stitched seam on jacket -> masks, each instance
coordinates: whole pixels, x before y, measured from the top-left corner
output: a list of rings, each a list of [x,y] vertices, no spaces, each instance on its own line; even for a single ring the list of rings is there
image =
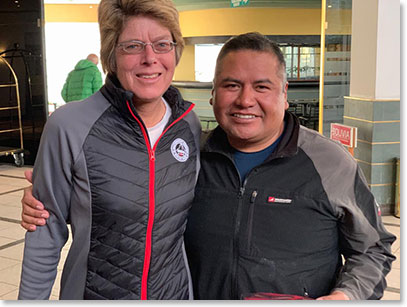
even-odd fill
[[[130,289],[125,288],[118,284],[108,279],[107,279],[101,275],[94,271],[90,271],[101,278],[105,280],[113,285],[114,285],[120,288],[130,292],[136,295],[137,297],[137,293],[134,292]],[[119,269],[119,270],[124,272],[132,276],[136,276],[137,278],[137,275],[132,273],[128,272],[125,270],[112,264],[110,262],[108,263],[115,267]],[[100,260],[100,258],[93,257],[92,255],[89,255],[89,257],[95,259]],[[102,259],[105,261],[106,261],[106,259]],[[86,287],[89,288],[89,286]],[[100,292],[95,292],[98,293]]]
[[[145,169],[141,168],[138,167],[133,164],[128,163],[122,160],[118,160],[118,159],[109,155],[103,154],[99,152],[93,151],[89,149],[87,149],[86,153],[90,153],[94,154],[99,155],[110,158],[115,161],[117,161],[125,165],[131,166],[132,167],[138,170],[144,171],[145,173]],[[121,145],[116,144],[116,147]],[[145,155],[148,157],[148,154]],[[148,159],[147,157],[146,160]],[[133,150],[134,152],[134,149]]]
[[[126,255],[131,257],[132,258],[139,259],[140,263],[141,262],[143,261],[141,260],[134,255],[132,255],[125,251],[119,249],[110,245],[108,245],[102,242],[98,239],[92,239],[92,241],[96,241],[100,243],[103,246],[111,248]],[[120,268],[106,259],[105,257],[101,258],[97,257],[96,253],[95,256],[91,256],[95,259],[98,259],[104,261],[106,261],[112,265],[118,268]],[[126,236],[128,238],[132,239],[137,242],[140,243],[139,241],[130,237]],[[134,274],[127,271],[123,269],[123,271],[124,271],[130,274],[134,275]]]
[[[129,199],[120,195],[113,193],[110,191],[108,191],[99,187],[95,187],[94,189],[105,192],[112,195],[117,196],[119,198],[129,201],[131,203],[133,203],[140,207],[141,207],[147,210],[147,209],[138,203],[133,200],[135,199]],[[98,205],[94,204],[92,205],[96,206]],[[102,207],[97,206],[100,208]]]
[[[165,187],[169,185],[169,184],[173,184],[175,182],[180,181],[180,179],[184,179],[185,177],[190,176],[195,177],[195,166],[194,166],[192,171],[185,174],[183,174],[171,181],[163,185],[160,185],[160,190]]]
[[[103,295],[98,292],[94,291],[93,290],[88,287],[90,286],[86,286],[86,290],[84,291],[88,291],[91,292],[95,295],[99,296],[106,300],[109,300],[109,298]]]
[[[91,169],[91,172],[100,173],[98,174],[106,175],[113,178],[118,179],[125,182],[129,183],[142,189],[147,191],[149,189],[145,187],[145,186],[137,184],[130,180],[124,179],[125,178],[115,176],[109,173],[103,172],[95,169]],[[100,190],[104,191],[105,192],[109,192],[106,190],[104,190],[100,188]],[[112,193],[110,194],[117,195],[113,193]]]
[[[165,253],[167,254],[174,249],[173,246],[169,245],[168,244],[168,248],[164,250],[163,250],[159,253],[161,254],[157,256],[159,257],[163,257],[165,258],[163,254]],[[156,243],[159,241],[163,241],[161,240],[166,238],[162,238],[162,239],[156,241]]]
[[[178,277],[178,274],[172,274],[174,275],[168,280],[166,280],[166,282],[167,284],[171,282],[174,278]],[[176,272],[178,273],[179,272],[180,274],[181,270],[180,270]],[[162,267],[161,269],[165,268],[166,267]]]
[[[161,223],[166,221],[171,218],[183,213],[184,212],[190,210],[187,208],[183,208],[183,209],[177,212],[176,212],[170,216],[164,218],[160,218],[156,223],[156,224],[161,225]],[[173,198],[176,199],[185,195],[190,192],[188,192],[186,193],[183,194],[178,197]],[[167,200],[164,202],[168,202],[173,200]]]
[[[96,138],[96,139],[101,141],[110,145],[116,146],[120,145],[119,146],[127,150],[134,151],[134,145],[127,145],[123,143],[118,144],[117,142],[111,142],[110,139],[106,139],[101,137],[101,134],[105,134],[106,131],[101,131],[100,129],[96,130],[90,129],[93,131],[88,135]],[[105,126],[107,131],[108,129],[109,128],[113,129],[116,127],[113,125],[105,125],[104,128]],[[129,133],[129,134],[133,135],[135,133],[131,126]],[[126,133],[127,133],[127,131],[123,131]],[[121,116],[119,115],[114,115],[117,116]],[[96,133],[96,132],[100,132],[101,133]],[[141,145],[140,147],[137,148],[141,148]]]
[[[127,217],[129,216],[124,216],[120,214],[116,213],[114,213],[105,209],[106,208],[101,207],[96,204],[93,204],[94,207],[96,207],[101,210],[105,212],[107,212],[111,215],[115,215],[121,217],[126,220],[131,222],[135,223],[134,219]],[[103,226],[102,224],[98,223],[97,226]],[[138,224],[145,226],[145,224],[141,223]],[[121,231],[120,234],[122,234]]]

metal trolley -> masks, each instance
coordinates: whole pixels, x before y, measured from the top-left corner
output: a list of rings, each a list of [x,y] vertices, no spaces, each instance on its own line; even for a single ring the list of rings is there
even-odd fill
[[[14,88],[16,93],[15,98],[15,103],[9,105],[4,107],[0,104],[0,115],[6,111],[17,110],[18,116],[18,128],[10,127],[3,129],[3,124],[0,128],[0,135],[8,133],[19,132],[20,142],[20,148],[15,148],[2,145],[0,140],[0,156],[5,156],[12,155],[16,166],[21,167],[24,165],[24,154],[23,141],[22,124],[21,117],[20,98],[19,93],[18,80],[16,75],[13,69],[9,63],[0,55],[0,66],[5,65],[6,71],[9,71],[10,75],[10,81],[6,82],[0,82],[0,88],[10,88],[10,92]],[[5,98],[0,96],[0,102]],[[12,95],[9,96],[12,97]]]

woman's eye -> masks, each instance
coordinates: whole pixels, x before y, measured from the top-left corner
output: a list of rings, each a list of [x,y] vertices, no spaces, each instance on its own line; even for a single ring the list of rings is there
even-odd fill
[[[130,44],[132,45],[127,45],[126,49],[139,49],[140,47],[140,45],[138,44]]]

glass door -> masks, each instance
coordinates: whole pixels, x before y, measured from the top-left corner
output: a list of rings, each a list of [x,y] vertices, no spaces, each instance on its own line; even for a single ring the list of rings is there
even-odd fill
[[[319,132],[329,137],[331,123],[343,123],[344,101],[344,96],[349,96],[350,72],[351,25],[352,23],[352,0],[322,0],[321,19],[321,59],[319,105]]]

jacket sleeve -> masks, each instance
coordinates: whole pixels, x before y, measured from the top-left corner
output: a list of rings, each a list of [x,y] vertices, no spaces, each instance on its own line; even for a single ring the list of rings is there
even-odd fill
[[[64,101],[67,102],[68,98],[68,85],[69,81],[68,83],[70,77],[70,73],[69,73],[67,78],[64,84],[63,88],[61,92],[61,95]]]
[[[67,101],[67,83],[66,81],[61,92],[61,95],[62,97],[65,102]]]
[[[71,184],[71,167],[73,159],[70,150],[69,142],[63,129],[58,123],[63,113],[57,109],[49,119],[45,126],[33,172],[33,196],[42,201],[46,209],[50,212],[50,216],[45,226],[39,226],[35,232],[26,232],[25,243],[19,294],[18,299],[48,299],[57,273],[57,267],[60,257],[61,250],[68,238],[67,222],[69,215]]]
[[[380,299],[386,287],[386,282],[385,277],[389,272],[391,268],[391,263],[395,260],[395,256],[391,252],[391,244],[395,241],[396,237],[390,233],[384,228],[380,215],[380,209],[368,187],[365,179],[359,167],[357,167],[354,184],[354,203],[340,208],[340,217],[339,221],[340,229],[340,240],[339,240],[341,252],[345,259],[344,265],[340,273],[334,290],[339,290],[344,292],[352,299],[362,300],[371,299]]]
[[[100,71],[99,71],[96,66],[95,74],[94,72],[94,77],[92,83],[92,93],[94,93],[98,91],[102,86],[103,84],[102,77]]]

